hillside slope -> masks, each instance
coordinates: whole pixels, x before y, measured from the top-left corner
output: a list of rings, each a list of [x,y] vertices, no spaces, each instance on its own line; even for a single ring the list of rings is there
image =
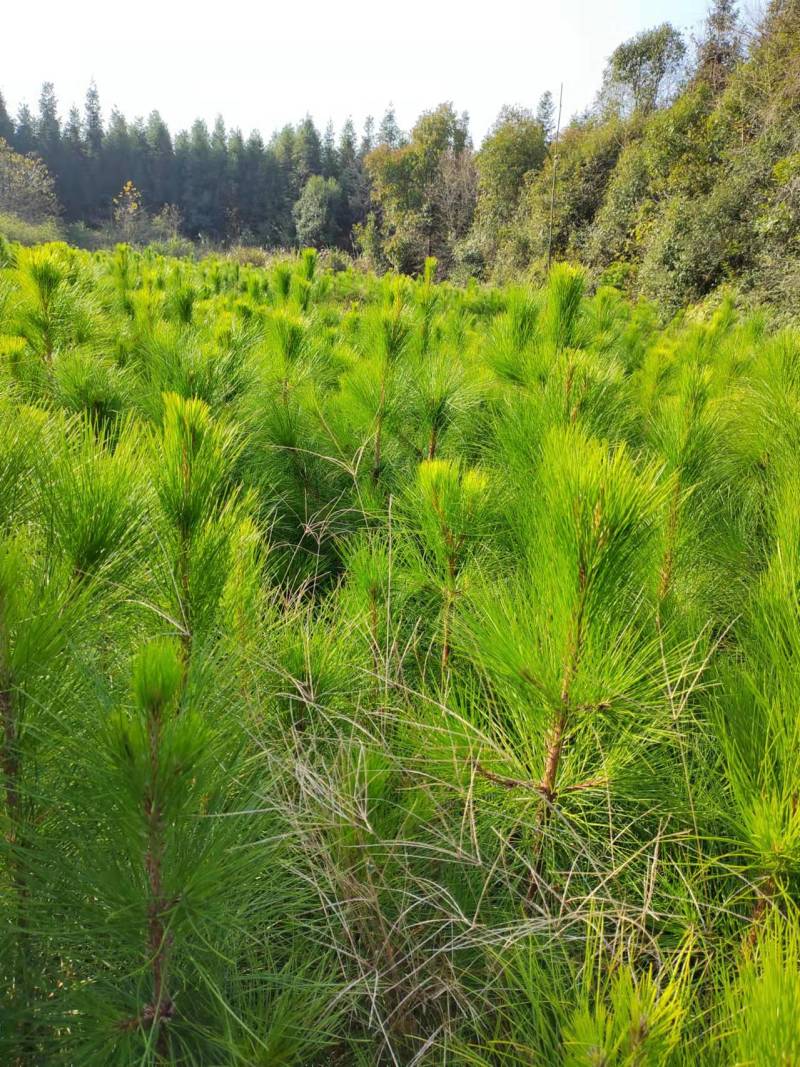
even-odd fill
[[[621,284],[671,307],[696,301],[724,283],[733,283],[741,290],[789,312],[796,305],[800,286],[800,5],[793,1],[772,4],[749,47],[747,57],[712,78],[701,68],[669,107],[625,117],[592,115],[569,126],[559,146],[552,149],[541,171],[530,179],[511,232],[497,262],[500,268],[540,267],[546,257],[555,167],[553,249],[557,256],[586,262],[595,277]]]

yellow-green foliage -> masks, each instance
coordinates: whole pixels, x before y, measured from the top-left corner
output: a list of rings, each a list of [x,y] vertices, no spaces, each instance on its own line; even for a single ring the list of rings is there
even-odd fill
[[[238,256],[182,261],[121,246],[111,253],[4,244],[0,269],[0,1062],[19,1065],[244,1064],[614,1065],[620,1067],[797,1063],[800,708],[800,333],[738,313],[732,300],[659,329],[659,308],[591,284],[584,268],[558,262],[541,289],[437,285],[432,259],[419,280],[333,269],[314,254],[255,265]],[[689,148],[681,172],[663,170],[671,113],[659,113],[623,151],[610,204],[624,201],[622,173],[664,196],[699,196]],[[794,162],[786,153],[774,181],[792,183]]]

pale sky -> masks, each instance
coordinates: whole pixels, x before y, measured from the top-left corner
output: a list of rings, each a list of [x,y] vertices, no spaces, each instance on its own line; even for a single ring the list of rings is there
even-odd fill
[[[391,100],[401,126],[407,130],[421,111],[448,99],[470,114],[473,137],[477,144],[504,103],[533,106],[548,87],[556,96],[563,80],[565,118],[592,102],[608,54],[625,38],[668,19],[681,30],[699,30],[708,0],[394,0],[390,3],[361,0],[213,0],[38,0],[6,0],[0,21],[1,46],[0,89],[12,114],[24,100],[35,110],[41,82],[54,81],[62,115],[73,102],[81,106],[90,78],[97,82],[105,116],[114,104],[130,119],[158,108],[174,134],[200,116],[211,123],[220,112],[229,127],[258,128],[265,134],[310,112],[321,129],[331,117],[337,127],[351,114],[359,129],[368,113],[379,120]]]

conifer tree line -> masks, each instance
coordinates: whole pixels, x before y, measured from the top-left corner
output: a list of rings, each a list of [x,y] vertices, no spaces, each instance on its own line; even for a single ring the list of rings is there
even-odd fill
[[[64,220],[99,225],[110,218],[113,200],[129,181],[139,190],[151,213],[173,204],[180,210],[182,232],[191,237],[205,236],[215,241],[245,239],[271,244],[291,244],[297,236],[293,209],[311,176],[335,183],[335,208],[324,236],[332,244],[364,217],[367,203],[363,158],[394,123],[392,111],[377,131],[369,121],[361,137],[349,119],[337,136],[331,123],[321,135],[310,117],[276,132],[267,143],[256,130],[246,137],[237,129],[228,129],[220,116],[211,129],[200,119],[174,136],[157,110],[144,119],[128,120],[117,108],[112,109],[108,122],[103,121],[99,91],[93,83],[88,89],[83,110],[73,107],[62,122],[54,85],[47,81],[42,87],[36,114],[23,104],[13,120],[0,96],[0,134],[19,154],[37,153],[53,175]]]

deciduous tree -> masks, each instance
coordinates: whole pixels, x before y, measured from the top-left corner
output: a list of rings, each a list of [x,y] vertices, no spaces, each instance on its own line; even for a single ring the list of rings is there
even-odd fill
[[[666,21],[655,28],[643,31],[617,47],[610,57],[601,92],[601,104],[607,109],[615,109],[623,113],[637,112],[646,114],[670,100],[679,84],[687,47],[680,32]]]
[[[44,163],[36,157],[22,155],[14,151],[5,140],[0,139],[0,212],[11,214],[25,221],[34,223],[54,218],[58,213],[58,204],[53,179]]]

